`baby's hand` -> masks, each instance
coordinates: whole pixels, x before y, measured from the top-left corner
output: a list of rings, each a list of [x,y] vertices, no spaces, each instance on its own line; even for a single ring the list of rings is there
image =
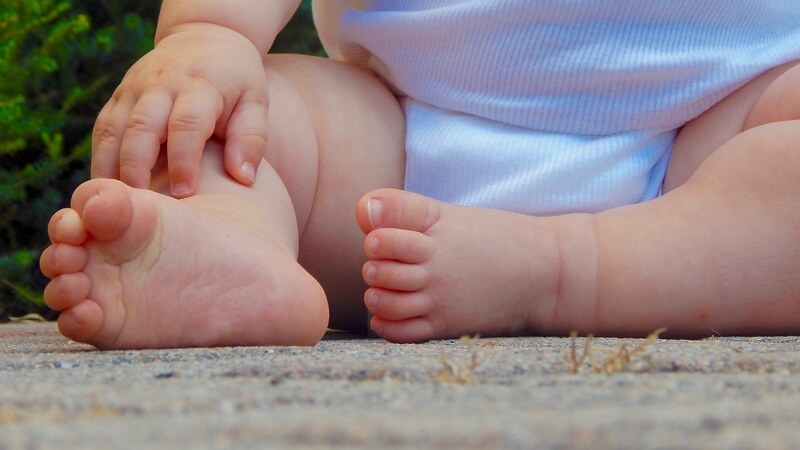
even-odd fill
[[[215,135],[225,141],[224,161],[227,172],[239,182],[249,185],[253,183],[256,169],[265,151],[268,96],[261,56],[253,44],[244,36],[230,29],[210,24],[190,24],[162,39],[153,50],[132,66],[98,117],[93,134],[92,177],[117,178],[131,186],[141,188],[149,187],[152,170],[158,161],[161,145],[166,143],[167,159],[171,193],[177,197],[189,196],[195,192],[203,148],[208,139]]]

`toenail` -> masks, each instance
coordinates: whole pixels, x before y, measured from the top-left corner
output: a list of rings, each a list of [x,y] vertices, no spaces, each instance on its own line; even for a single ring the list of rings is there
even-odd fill
[[[367,297],[366,301],[366,305],[369,307],[376,307],[379,301],[379,294],[371,290]]]
[[[48,229],[54,242],[61,242],[74,245],[85,241],[86,237],[85,231],[80,217],[76,211],[68,208],[65,212],[55,219],[51,228]]]
[[[366,278],[370,279],[374,278],[377,272],[377,268],[373,265],[368,265],[366,272]]]
[[[67,209],[57,220],[57,225],[62,225],[71,228],[80,225],[80,218],[77,213],[77,212],[71,209]]]
[[[381,222],[383,213],[383,205],[381,201],[375,198],[368,200],[367,205],[368,214],[372,227],[375,228],[379,226]]]
[[[377,254],[379,245],[378,239],[374,237],[369,240],[368,245],[368,250],[371,255]]]

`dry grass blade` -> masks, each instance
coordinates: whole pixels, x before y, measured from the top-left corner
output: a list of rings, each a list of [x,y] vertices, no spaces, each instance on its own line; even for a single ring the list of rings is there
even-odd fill
[[[30,313],[20,317],[16,317],[10,316],[9,318],[10,322],[15,323],[20,323],[43,322],[48,322],[43,316],[34,313]]]
[[[568,355],[568,360],[570,364],[569,373],[572,374],[577,374],[580,368],[583,364],[589,354],[591,342],[593,336],[592,334],[588,334],[582,351],[580,356],[577,356],[576,345],[577,332],[574,331],[570,333],[571,343],[570,352]]]
[[[576,341],[577,333],[571,333],[571,344],[570,351],[567,356],[569,364],[568,373],[573,374],[578,374],[588,359],[592,371],[599,373],[611,374],[620,372],[626,369],[634,358],[644,352],[645,349],[658,339],[659,335],[664,332],[667,328],[659,328],[647,336],[644,341],[631,348],[626,342],[621,342],[619,346],[600,363],[595,363],[591,361],[591,345],[592,335],[587,335],[585,343],[580,356],[578,356]]]
[[[475,371],[481,362],[478,348],[475,342],[479,339],[479,335],[473,336],[462,336],[458,341],[467,348],[468,354],[468,358],[466,362],[457,362],[450,360],[445,357],[440,358],[443,366],[435,378],[436,381],[444,383],[469,384],[473,381]]]

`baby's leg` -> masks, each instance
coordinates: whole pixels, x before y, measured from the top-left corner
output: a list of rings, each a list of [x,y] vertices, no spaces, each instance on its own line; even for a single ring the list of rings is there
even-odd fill
[[[647,329],[666,326],[674,336],[697,337],[719,334],[727,335],[778,334],[794,335],[800,331],[800,203],[796,187],[800,181],[800,154],[796,143],[800,141],[800,120],[774,122],[757,126],[735,136],[709,155],[687,182],[649,203],[613,210],[596,216],[598,270],[594,329],[604,333],[617,334],[645,333]]]
[[[539,218],[484,209],[447,205],[425,197],[394,190],[380,190],[367,194],[359,203],[359,223],[367,234],[364,246],[370,260],[362,269],[369,287],[364,302],[375,316],[371,324],[380,335],[394,341],[414,341],[470,334],[565,334],[571,331],[642,336],[664,325],[676,336],[702,336],[714,333],[795,333],[800,331],[800,276],[800,203],[796,192],[800,171],[800,122],[786,117],[756,117],[757,112],[793,111],[763,104],[768,99],[799,98],[798,69],[787,66],[752,83],[738,94],[739,101],[724,102],[684,130],[686,134],[703,122],[715,125],[695,132],[706,140],[681,138],[697,165],[681,162],[670,192],[655,201],[623,207],[595,215],[581,214]],[[783,119],[742,132],[747,124],[755,124]]]
[[[362,247],[364,236],[356,221],[354,208],[359,198],[368,191],[382,187],[402,188],[405,165],[405,125],[402,111],[394,97],[376,77],[352,66],[324,59],[273,54],[266,66],[280,71],[282,77],[291,81],[303,98],[308,110],[313,128],[301,133],[314,150],[306,156],[299,155],[292,141],[299,137],[293,134],[273,132],[270,139],[267,158],[285,181],[295,207],[301,232],[298,261],[323,285],[330,307],[330,328],[367,331],[367,312],[363,300],[363,293],[367,287],[361,275],[361,267],[366,260]],[[317,171],[306,170],[303,165],[308,159],[316,163]],[[286,128],[294,119],[286,117]],[[329,75],[321,78],[319,71]]]
[[[419,195],[398,190],[382,189],[371,192],[359,202],[358,213],[359,223],[367,234],[363,248],[370,260],[363,267],[363,277],[370,286],[363,297],[367,307],[374,315],[370,325],[378,335],[394,342],[409,342],[478,334],[486,336],[546,333],[556,309],[559,290],[559,242],[557,229],[536,217],[495,210],[451,205]]]
[[[291,204],[274,171],[264,163],[255,188],[249,189],[228,179],[223,170],[220,145],[210,142],[203,157],[199,194],[181,201],[156,192],[129,188],[117,180],[95,179],[82,184],[73,194],[71,208],[57,212],[48,226],[53,244],[41,256],[42,271],[53,279],[44,291],[48,306],[60,311],[59,328],[66,337],[103,348],[148,348],[279,343],[312,345],[323,333],[328,319],[323,289],[296,263],[297,235]]]
[[[708,111],[684,126],[677,138],[664,184],[664,191],[668,192],[686,182],[705,159],[723,144],[736,135],[757,125],[800,117],[800,93],[784,87],[792,82],[796,87],[800,81],[800,72],[795,61],[772,69],[759,76],[720,102]]]
[[[204,153],[198,194],[180,201],[155,191],[166,192],[165,167],[156,168],[153,191],[132,189],[117,181],[98,179],[83,183],[73,195],[72,207],[55,213],[49,228],[53,244],[41,256],[42,271],[53,279],[44,292],[49,306],[62,311],[58,326],[67,337],[103,348],[118,348],[274,344],[314,344],[325,331],[328,321],[327,299],[319,283],[297,262],[301,242],[319,229],[314,220],[328,221],[330,240],[341,239],[336,233],[359,236],[351,208],[361,191],[397,182],[402,175],[402,146],[390,150],[384,128],[403,130],[395,100],[370,76],[351,67],[319,59],[296,58],[303,70],[284,68],[295,62],[293,57],[280,57],[267,71],[271,91],[269,163],[263,162],[253,189],[232,182],[223,169],[220,145],[211,141]],[[293,79],[301,72],[312,70],[320,86],[341,88],[324,102]],[[338,127],[340,141],[318,144],[317,138],[331,135],[317,126],[322,116]],[[350,251],[337,254],[342,267],[359,266],[363,258],[356,244]],[[327,203],[337,200],[350,203],[327,218],[322,212],[335,209]],[[348,153],[369,150],[374,156],[355,163]],[[371,132],[349,132],[351,125],[366,121]],[[328,187],[339,177],[340,191],[333,193],[320,192],[321,187]],[[342,155],[338,161],[325,153],[336,150]]]

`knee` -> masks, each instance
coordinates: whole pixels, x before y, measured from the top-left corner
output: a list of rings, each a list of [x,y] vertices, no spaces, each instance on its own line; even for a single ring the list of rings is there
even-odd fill
[[[781,120],[760,125],[743,132],[726,143],[709,158],[705,166],[717,168],[719,174],[724,172],[737,186],[766,194],[759,201],[765,204],[788,199],[795,209],[799,205],[796,187],[800,181],[800,152],[797,147],[797,142],[800,142],[800,120]]]
[[[751,109],[746,119],[744,128],[745,130],[769,123],[791,120],[800,120],[800,60],[775,79],[763,92]]]
[[[319,107],[346,107],[350,104],[366,109],[389,114],[397,114],[402,117],[399,104],[395,95],[379,77],[369,70],[351,63],[320,57],[292,54],[268,54],[264,60],[267,71],[274,70],[290,80],[300,92],[304,93],[307,101]],[[325,103],[330,101],[331,105]]]

